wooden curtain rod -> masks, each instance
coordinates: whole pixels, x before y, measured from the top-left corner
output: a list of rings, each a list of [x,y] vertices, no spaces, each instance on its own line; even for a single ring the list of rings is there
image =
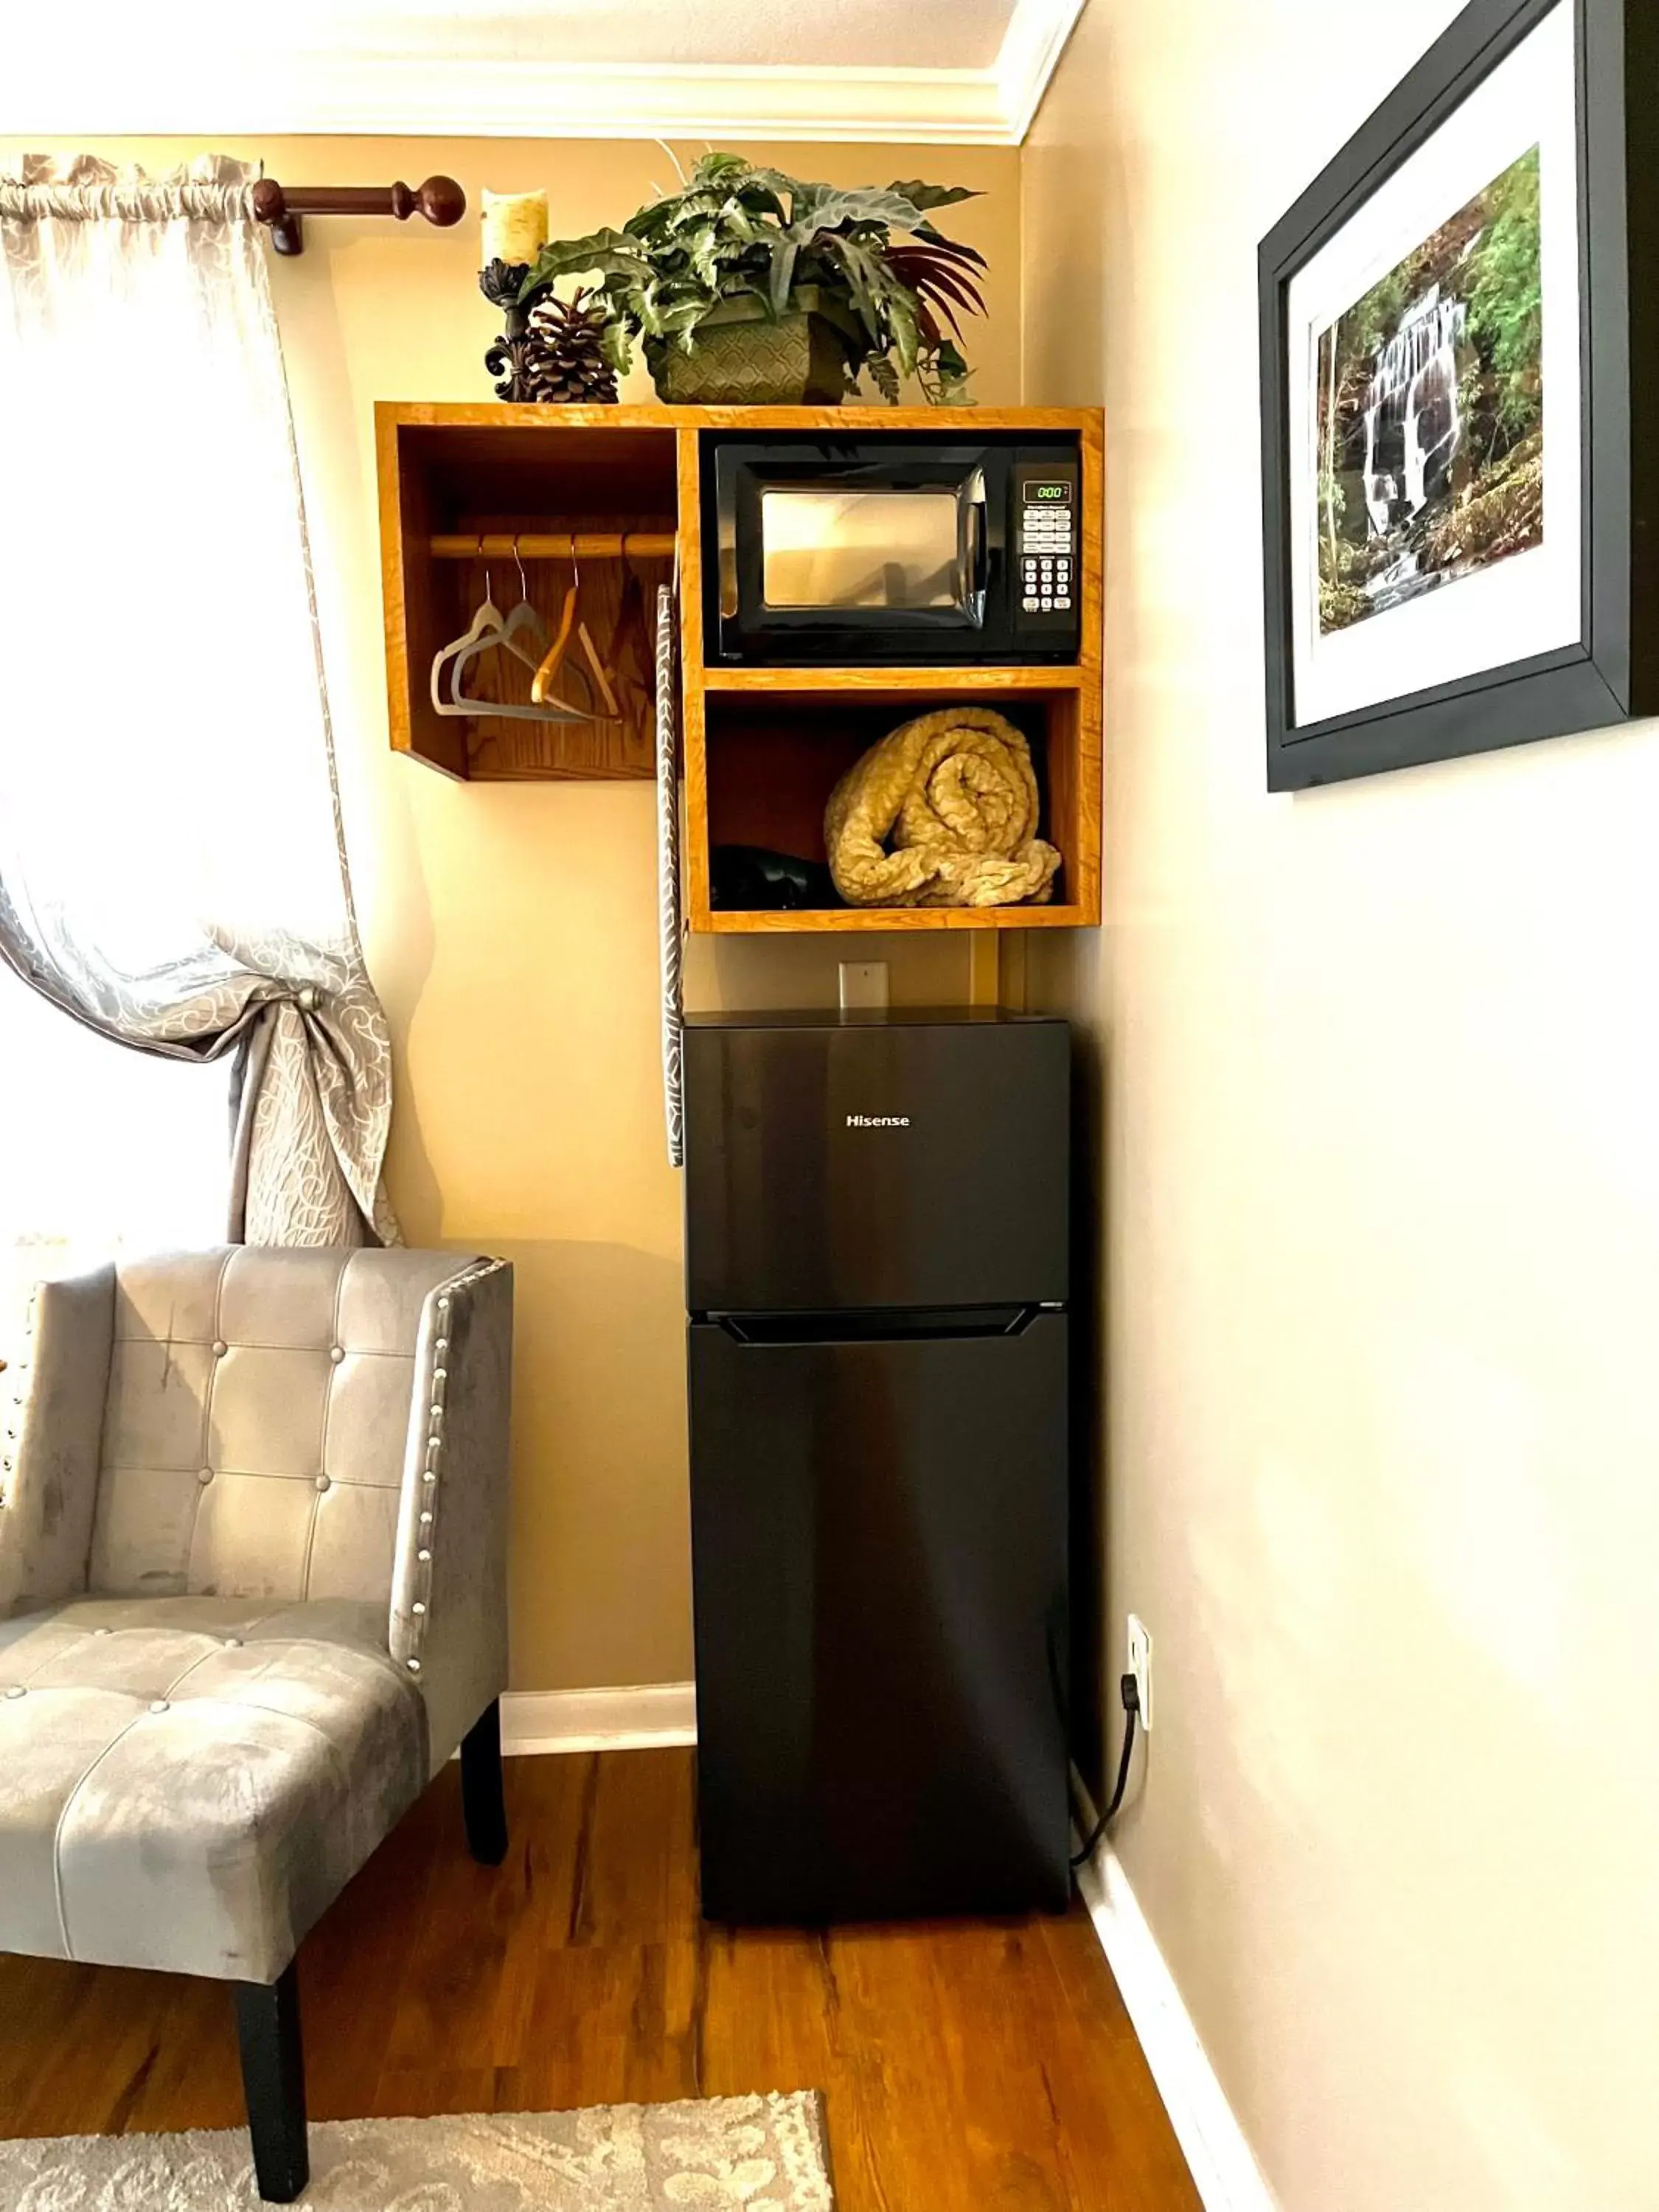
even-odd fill
[[[568,561],[573,559],[672,558],[678,543],[673,532],[538,532],[434,535],[428,546],[431,556],[437,559],[512,559]]]
[[[270,228],[273,248],[281,254],[295,257],[304,251],[303,214],[389,216],[401,222],[417,212],[435,227],[447,228],[457,223],[466,212],[466,195],[459,184],[445,175],[434,175],[414,189],[400,180],[387,187],[285,187],[273,179],[262,179],[252,188],[254,218]]]

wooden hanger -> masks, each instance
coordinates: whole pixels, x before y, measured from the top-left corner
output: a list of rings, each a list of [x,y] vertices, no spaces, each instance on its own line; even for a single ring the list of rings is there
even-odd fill
[[[526,599],[504,618],[493,599],[493,586],[487,569],[485,597],[465,634],[441,649],[432,663],[430,689],[434,711],[443,716],[475,718],[482,715],[543,721],[588,721],[597,719],[592,712],[565,701],[546,702],[535,696],[532,680],[532,703],[526,705],[475,697],[462,688],[465,671],[487,652],[501,650],[535,672],[542,664],[538,656],[546,635],[539,617]],[[528,632],[538,651],[532,652],[519,642],[520,635]]]
[[[532,684],[532,700],[538,704],[545,702],[563,664],[574,628],[578,600],[578,586],[574,581],[565,592],[558,625],[546,653],[536,669]]]
[[[577,619],[580,586],[580,570],[573,557],[573,579],[564,598],[557,629],[546,653],[532,678],[532,699],[538,704],[552,698],[552,687],[564,665],[574,635],[581,646],[599,697],[603,703],[606,718],[619,719],[621,709],[609,676],[585,621]]]

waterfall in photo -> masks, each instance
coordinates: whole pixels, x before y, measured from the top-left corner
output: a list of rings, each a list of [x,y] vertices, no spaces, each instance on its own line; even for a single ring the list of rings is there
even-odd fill
[[[1376,356],[1366,417],[1365,501],[1374,537],[1386,537],[1448,488],[1464,434],[1459,396],[1459,349],[1468,322],[1468,307],[1461,301],[1443,299],[1437,284],[1415,302],[1395,334]]]
[[[1318,333],[1312,359],[1320,635],[1334,635],[1540,546],[1544,537],[1544,301],[1540,150],[1534,146],[1381,274],[1374,260],[1353,270],[1348,281],[1368,287]],[[1395,627],[1401,638],[1425,626],[1415,618]]]

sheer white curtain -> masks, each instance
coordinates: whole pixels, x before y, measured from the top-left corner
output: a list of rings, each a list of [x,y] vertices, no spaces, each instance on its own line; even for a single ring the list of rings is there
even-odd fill
[[[20,1357],[28,1293],[38,1279],[97,1265],[110,1256],[215,1243],[223,1237],[230,1174],[229,1063],[199,1065],[127,1051],[64,1015],[0,965],[0,1360]]]
[[[167,178],[140,178],[85,158],[61,170],[35,160],[0,182],[0,954],[43,998],[39,1009],[0,1003],[0,1088],[23,1084],[0,1124],[0,1222],[40,1214],[46,1193],[28,1194],[43,1094],[61,1109],[55,1144],[82,1172],[63,1182],[60,1215],[118,1228],[99,1152],[132,1157],[119,1117],[217,1114],[224,1086],[115,1066],[118,1048],[90,1036],[84,1054],[36,1019],[75,1020],[150,1054],[226,1068],[240,1110],[230,1186],[231,1233],[264,1243],[395,1241],[380,1180],[390,1111],[390,1056],[384,1018],[364,971],[350,905],[285,381],[246,167],[214,159]],[[66,1100],[70,1081],[102,1097]]]

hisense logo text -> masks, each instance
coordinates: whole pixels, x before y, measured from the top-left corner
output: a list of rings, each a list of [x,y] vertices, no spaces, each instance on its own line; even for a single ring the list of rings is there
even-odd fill
[[[867,1115],[860,1114],[848,1114],[846,1117],[846,1126],[850,1128],[907,1128],[911,1126],[908,1115]]]

